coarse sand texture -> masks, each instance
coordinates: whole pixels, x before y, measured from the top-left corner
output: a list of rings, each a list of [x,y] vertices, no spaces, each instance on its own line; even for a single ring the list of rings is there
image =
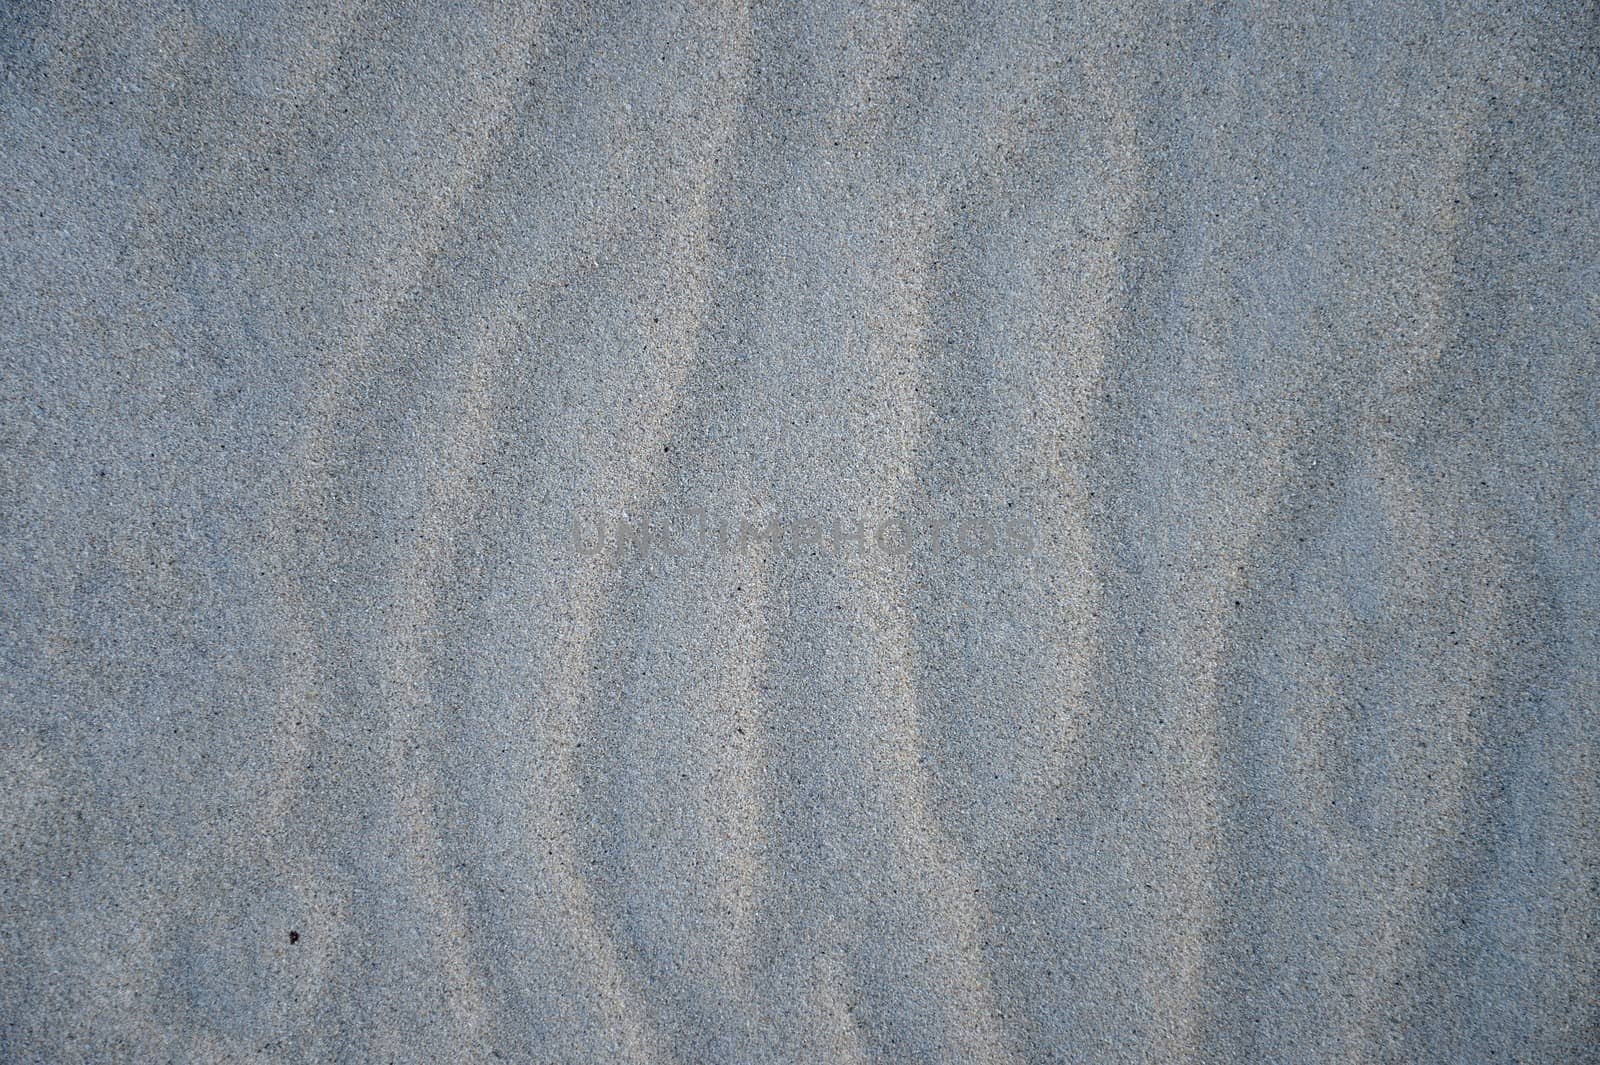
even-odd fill
[[[0,0],[0,1062],[9,1063],[1404,1063],[1600,1063],[1600,12],[1595,3],[1252,2],[432,4]]]

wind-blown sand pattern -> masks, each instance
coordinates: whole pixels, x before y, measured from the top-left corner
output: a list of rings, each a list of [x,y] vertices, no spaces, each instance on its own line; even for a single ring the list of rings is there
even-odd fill
[[[203,4],[7,4],[0,13],[0,1058],[7,1062],[1246,1062],[1600,1062],[1600,125],[1600,17],[1592,3],[792,5],[788,7]],[[779,549],[590,557],[569,537],[571,520],[697,511],[793,524],[1025,515],[1037,525],[1035,558]]]

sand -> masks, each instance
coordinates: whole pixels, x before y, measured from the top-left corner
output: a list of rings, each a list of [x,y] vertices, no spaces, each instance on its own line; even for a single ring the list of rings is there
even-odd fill
[[[0,31],[0,1058],[7,1062],[1576,1062],[1600,1060],[1600,126],[1600,22],[1593,4],[1120,4],[630,6],[4,5]],[[594,553],[568,535],[571,522],[684,524],[700,514],[779,537]],[[1030,552],[964,551],[951,529],[1031,527]],[[911,532],[906,551],[879,549],[883,527]]]

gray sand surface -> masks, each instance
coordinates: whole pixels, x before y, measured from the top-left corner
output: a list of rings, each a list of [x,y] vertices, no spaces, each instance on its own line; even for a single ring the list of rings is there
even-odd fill
[[[0,1062],[1600,1062],[1600,19],[1593,3],[1226,3],[638,5],[299,5],[4,3],[0,29]],[[921,528],[934,519],[1032,522],[1033,555],[849,542],[589,553],[568,524],[699,513],[734,522]]]

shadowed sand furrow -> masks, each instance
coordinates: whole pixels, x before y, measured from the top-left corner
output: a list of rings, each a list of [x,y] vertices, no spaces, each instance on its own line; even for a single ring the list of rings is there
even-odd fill
[[[639,974],[626,971],[631,951],[617,940],[618,933],[610,914],[605,885],[596,882],[593,870],[584,859],[583,837],[587,832],[582,823],[607,817],[605,810],[582,806],[561,817],[559,809],[565,802],[552,804],[551,816],[532,827],[536,839],[561,841],[562,858],[548,866],[543,874],[565,885],[561,892],[580,917],[577,928],[581,934],[575,940],[560,926],[546,928],[527,945],[531,948],[569,941],[558,951],[564,965],[572,965],[576,971],[567,974],[566,984],[539,990],[515,986],[520,980],[511,975],[502,991],[514,995],[532,994],[542,1008],[532,1014],[548,1013],[560,1001],[553,996],[573,993],[573,976],[594,988],[591,993],[603,999],[620,994],[618,1002],[622,1017],[632,1018],[624,1025],[622,1048],[635,1055],[648,1053],[660,1035],[650,1033],[649,1003],[642,999],[656,983],[641,981]],[[631,501],[658,489],[661,470],[656,462],[637,470],[600,471],[602,479],[621,475],[624,480],[607,490],[615,504]],[[673,333],[695,325],[692,304],[681,300],[673,307],[664,329],[645,328],[646,346],[641,353],[653,358],[649,341],[658,338],[668,341],[663,350],[670,357],[685,357],[674,352]],[[646,398],[647,409],[660,410],[681,390],[681,371],[667,366],[665,375],[653,383],[659,394]],[[553,766],[555,776],[540,782],[557,793],[581,798],[581,785],[570,766]],[[645,422],[635,425],[629,435],[639,434],[620,455],[636,453],[641,443],[646,456],[660,451],[649,440],[661,440],[661,430]],[[692,210],[686,217],[692,228],[674,234],[668,222],[663,249],[692,249],[698,241],[694,224],[695,214]],[[419,510],[424,515],[459,513],[463,500],[431,500]],[[627,263],[621,253],[627,245],[619,239],[602,245],[598,253],[609,261]],[[488,434],[479,432],[475,446],[456,437],[457,453],[462,459],[479,454]],[[582,505],[606,501],[604,495],[597,498],[572,497],[565,501],[565,511],[576,514]],[[606,708],[586,694],[574,709],[586,709],[591,714],[605,714]],[[441,468],[458,479],[468,474],[460,465],[445,460]],[[548,1040],[570,1022],[542,1020],[553,1027],[544,1034]],[[583,634],[587,626],[580,623],[575,630],[576,638],[594,640],[599,633],[592,629],[586,638]],[[498,371],[491,377],[479,373],[480,383],[487,390],[500,375]],[[664,190],[680,200],[685,191],[668,182]],[[459,426],[463,423],[459,415],[444,415],[441,423]],[[489,398],[486,390],[467,408],[482,407]],[[502,354],[510,344],[502,339],[488,346]],[[637,321],[618,323],[624,330],[638,329]],[[591,1024],[611,1014],[609,1009],[590,1019]],[[470,818],[471,805],[460,803],[461,812]],[[660,240],[652,233],[644,243],[648,246]],[[587,727],[579,724],[574,735],[583,736]],[[518,348],[531,337],[516,337]],[[462,850],[462,858],[471,859],[471,850]],[[703,167],[691,166],[688,173],[703,171]],[[606,212],[602,217],[618,218],[614,212]],[[582,677],[579,683],[588,686],[589,677]],[[692,204],[693,186],[686,189]],[[492,885],[480,884],[485,894]],[[570,726],[556,724],[562,732]],[[553,858],[557,848],[548,846]],[[511,1040],[508,1045],[515,1047],[519,1040]],[[604,610],[597,617],[603,624]],[[421,420],[426,424],[432,420],[425,416]],[[502,783],[516,784],[515,778]],[[623,175],[612,174],[613,181]],[[662,315],[653,320],[660,324]]]
[[[1478,554],[1486,547],[1527,538],[1477,518],[1482,502],[1464,508],[1443,470],[1476,479],[1496,461],[1491,453],[1424,456],[1415,449],[1426,425],[1390,417],[1385,386],[1429,393],[1485,332],[1485,322],[1454,326],[1454,308],[1493,306],[1462,289],[1461,245],[1477,227],[1452,206],[1484,198],[1485,186],[1448,162],[1417,167],[1442,188],[1423,204],[1432,267],[1415,298],[1335,311],[1336,316],[1371,315],[1385,332],[1400,333],[1409,323],[1381,318],[1425,306],[1442,308],[1410,360],[1376,365],[1367,351],[1340,353],[1351,369],[1329,382],[1320,411],[1299,414],[1294,466],[1302,471],[1282,497],[1283,519],[1264,527],[1253,547],[1248,608],[1271,638],[1263,648],[1240,644],[1224,657],[1237,663],[1224,712],[1229,724],[1229,777],[1247,782],[1246,798],[1226,836],[1233,845],[1229,879],[1263,868],[1283,870],[1242,893],[1230,911],[1217,983],[1230,991],[1215,1010],[1234,1027],[1217,1038],[1271,1055],[1323,1039],[1320,1052],[1366,1059],[1416,1056],[1422,1046],[1452,1045],[1468,1056],[1499,1040],[1544,1046],[1540,1059],[1561,1060],[1573,1029],[1552,1017],[1542,1036],[1503,1017],[1476,1029],[1439,1030],[1415,1005],[1482,993],[1439,981],[1474,945],[1483,917],[1459,901],[1500,895],[1485,885],[1509,837],[1507,817],[1529,831],[1538,816],[1507,811],[1506,782],[1524,772],[1502,759],[1553,745],[1527,743],[1536,700],[1518,687],[1559,670],[1551,660],[1537,666],[1521,648],[1558,645],[1541,618],[1560,596],[1523,592],[1506,599],[1486,589],[1527,587],[1526,562]],[[1267,988],[1318,986],[1339,1008],[1288,1017],[1262,996]],[[1470,404],[1525,388],[1522,377],[1491,393],[1463,382],[1438,391]],[[1356,260],[1358,292],[1377,290],[1388,263]],[[1370,396],[1359,419],[1343,420],[1332,398]],[[1515,1000],[1529,984],[1525,976],[1498,985],[1494,996]],[[1280,928],[1275,951],[1260,948],[1257,928]],[[1317,929],[1325,946],[1310,952],[1299,929]],[[1538,864],[1560,867],[1550,840]],[[1464,425],[1482,417],[1461,412],[1441,420]],[[1479,1000],[1466,1014],[1491,1017],[1490,1003]],[[1480,130],[1473,130],[1478,155],[1490,155]],[[1226,1001],[1258,1004],[1229,1012]],[[1278,662],[1298,664],[1286,677]]]

